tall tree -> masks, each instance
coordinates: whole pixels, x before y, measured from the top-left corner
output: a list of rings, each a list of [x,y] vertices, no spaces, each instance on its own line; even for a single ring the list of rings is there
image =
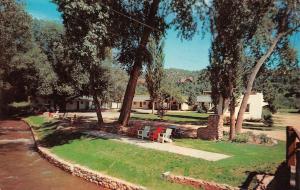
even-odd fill
[[[62,14],[66,31],[66,35],[70,57],[74,65],[74,72],[79,74],[78,81],[78,88],[81,94],[89,95],[93,96],[93,100],[96,107],[96,111],[98,119],[98,123],[101,127],[103,120],[101,110],[101,102],[106,96],[109,83],[109,73],[104,61],[108,56],[113,40],[109,37],[111,37],[108,32],[110,28],[109,9],[108,7],[102,4],[102,2],[94,0],[89,1],[63,0],[56,0],[53,2],[57,3]]]
[[[164,42],[158,43],[155,39],[151,39],[149,44],[148,47],[149,51],[151,54],[151,61],[146,66],[146,74],[145,76],[146,80],[146,84],[148,91],[149,92],[152,104],[152,113],[154,113],[155,106],[155,102],[157,102],[161,95],[161,83],[164,76],[164,51],[163,53],[164,46]]]
[[[237,119],[236,128],[239,133],[242,128],[243,118],[247,105],[253,86],[256,77],[263,64],[267,62],[276,50],[285,50],[281,47],[287,47],[289,43],[288,36],[299,30],[300,26],[300,2],[295,0],[290,1],[280,0],[274,0],[269,3],[266,7],[265,14],[261,15],[261,19],[256,21],[255,26],[256,30],[253,38],[249,41],[248,46],[255,48],[256,60],[253,68],[247,82],[247,86],[244,95],[238,115]],[[262,39],[265,41],[262,42],[258,39]]]
[[[230,115],[230,139],[235,138],[235,109],[237,102],[237,100],[241,93],[241,62],[243,62],[243,41],[247,34],[243,31],[250,27],[251,17],[246,18],[249,14],[250,11],[255,11],[254,8],[246,6],[247,5],[247,1],[223,0],[225,1],[213,1],[212,8],[210,11],[211,22],[212,44],[210,55],[210,68],[211,74],[210,76],[212,88],[212,99],[214,100],[214,104],[218,107],[218,112],[220,123],[223,119],[223,114],[229,107]],[[246,20],[250,18],[250,21]]]
[[[4,0],[0,2],[0,48],[2,49],[0,53],[0,80],[11,84],[14,91],[15,89],[17,96],[23,95],[21,99],[17,99],[20,97],[10,97],[11,101],[20,100],[27,100],[27,95],[41,94],[43,95],[52,93],[52,87],[56,80],[56,77],[51,66],[48,61],[47,57],[33,39],[32,32],[32,21],[30,16],[26,12],[21,4],[13,0]],[[5,103],[9,103],[7,100]]]
[[[177,30],[181,31],[182,36],[186,38],[192,37],[196,30],[197,26],[193,12],[196,1],[181,0],[163,1],[158,0],[148,1],[139,1],[135,0],[133,1],[120,1],[119,7],[117,7],[119,12],[122,12],[122,16],[118,18],[119,27],[123,37],[120,44],[120,52],[119,61],[124,64],[127,65],[130,76],[124,97],[119,120],[118,120],[121,125],[127,125],[130,115],[132,103],[139,75],[141,74],[143,63],[146,58],[147,60],[147,45],[149,41],[149,37],[152,36],[157,39],[165,35],[166,29],[172,26]],[[169,23],[167,18],[172,19]],[[201,2],[197,5],[200,7]]]

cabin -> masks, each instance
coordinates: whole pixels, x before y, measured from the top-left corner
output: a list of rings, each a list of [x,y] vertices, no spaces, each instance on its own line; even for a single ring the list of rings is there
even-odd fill
[[[262,117],[262,113],[263,107],[267,105],[266,101],[265,103],[264,101],[263,94],[259,92],[252,92],[250,95],[248,102],[246,111],[244,115],[244,119],[253,120],[260,120]],[[197,104],[199,105],[203,105],[207,107],[209,111],[212,111],[213,107],[213,105],[211,97],[211,91],[204,91],[202,95],[197,96]],[[243,96],[240,96],[242,97],[238,100],[238,104],[236,107],[236,116],[237,118],[238,111],[240,108],[241,103]],[[226,118],[230,114],[228,110],[225,113]]]
[[[146,95],[135,95],[133,99],[132,105],[132,109],[152,109],[152,105],[150,96]],[[184,111],[189,110],[189,106],[188,106],[187,102],[181,103],[177,102],[174,98],[170,98],[169,100],[166,100],[165,104],[164,102],[164,107],[169,110],[180,110]],[[155,109],[157,109],[157,105],[155,102]]]

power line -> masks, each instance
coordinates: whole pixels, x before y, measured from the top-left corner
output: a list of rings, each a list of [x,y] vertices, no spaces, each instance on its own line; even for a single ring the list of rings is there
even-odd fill
[[[151,26],[136,19],[131,17],[132,16],[125,15],[125,14],[113,9],[114,8],[110,8],[110,7],[99,2],[100,5],[105,6],[109,9],[110,9],[114,12],[126,18],[136,22],[144,26],[156,31],[161,32],[160,30]]]

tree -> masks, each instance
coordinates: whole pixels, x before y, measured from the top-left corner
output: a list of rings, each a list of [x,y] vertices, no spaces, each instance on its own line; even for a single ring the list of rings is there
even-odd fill
[[[72,63],[67,53],[67,47],[64,45],[66,40],[65,37],[65,33],[63,25],[55,22],[35,19],[33,22],[32,30],[34,39],[39,46],[47,57],[48,60],[52,67],[55,74],[57,78],[57,82],[53,86],[53,92],[47,96],[54,100],[54,103],[59,105],[60,111],[65,111],[66,107],[67,100],[71,101],[72,97],[76,97],[79,96],[79,91],[76,90],[76,80],[78,75],[71,75],[75,72],[69,72],[73,70],[72,68]]]
[[[151,39],[149,44],[148,47],[149,51],[151,54],[151,61],[146,66],[146,74],[145,76],[146,80],[146,84],[148,91],[149,92],[152,104],[152,115],[154,112],[155,104],[159,99],[161,95],[161,83],[164,76],[164,55],[163,51],[164,45],[164,41],[159,44],[160,43],[154,40],[156,39]]]
[[[29,95],[41,94],[42,95],[52,93],[52,87],[56,80],[55,74],[46,56],[37,44],[33,41],[32,30],[32,22],[31,17],[27,14],[23,8],[23,6],[15,1],[9,0],[0,1],[0,48],[2,49],[0,53],[0,80],[8,83],[13,86],[11,88],[15,93],[14,97],[9,97],[10,101],[5,101],[6,104],[12,101],[25,101]],[[3,101],[2,97],[0,101]],[[2,106],[3,102],[1,102]]]
[[[108,87],[110,82],[109,79],[109,70],[104,62],[110,52],[110,48],[113,42],[109,32],[110,27],[109,11],[108,13],[109,8],[98,1],[93,0],[87,2],[71,0],[73,1],[65,0],[56,0],[53,2],[57,3],[62,14],[66,31],[66,36],[69,53],[75,68],[74,71],[79,75],[77,83],[78,84],[77,89],[84,95],[91,95],[95,104],[99,127],[103,125],[103,120],[101,110],[101,102],[107,97]]]
[[[243,120],[243,116],[246,110],[248,100],[250,96],[255,79],[262,65],[266,63],[270,58],[276,49],[276,46],[280,48],[277,50],[283,49],[281,47],[287,47],[289,42],[288,36],[299,30],[300,24],[300,5],[299,1],[272,1],[266,8],[265,14],[261,15],[261,19],[257,21],[255,26],[256,30],[252,41],[250,40],[248,44],[250,46],[254,44],[256,56],[255,65],[252,70],[247,82],[247,86],[244,95],[238,115],[237,119],[236,128],[239,133],[242,127]],[[260,39],[264,39],[263,43],[260,43]]]
[[[111,101],[113,101],[117,103],[117,108],[119,108],[119,103],[121,103],[126,89],[126,85],[128,81],[128,76],[126,72],[116,64],[112,64],[110,70],[110,76],[111,84],[109,88],[110,96],[109,96]]]
[[[123,14],[116,14],[118,22],[118,31],[121,31],[122,37],[120,41],[120,52],[119,61],[127,66],[130,76],[124,97],[119,119],[119,123],[124,126],[127,125],[130,115],[132,103],[137,83],[138,78],[141,73],[143,64],[149,55],[146,48],[149,41],[149,37],[152,36],[157,39],[161,38],[161,36],[164,36],[167,28],[174,26],[176,30],[181,31],[182,36],[186,38],[191,38],[197,29],[197,25],[193,16],[193,12],[196,2],[194,1],[183,0],[162,1],[158,0],[148,1],[139,1],[136,0],[132,1],[120,1],[118,11]],[[173,18],[170,22],[166,21],[168,19]],[[168,16],[172,14],[172,18]],[[201,3],[196,4],[200,6]]]
[[[230,139],[235,138],[235,109],[239,95],[240,97],[241,89],[241,62],[243,62],[243,39],[248,34],[244,32],[251,24],[247,19],[251,21],[251,17],[247,18],[249,15],[248,11],[252,11],[250,7],[245,6],[247,1],[238,2],[233,0],[213,1],[212,7],[210,11],[211,22],[212,44],[210,55],[210,77],[212,89],[212,98],[214,103],[217,107],[220,123],[222,122],[224,113],[229,107],[230,115]]]

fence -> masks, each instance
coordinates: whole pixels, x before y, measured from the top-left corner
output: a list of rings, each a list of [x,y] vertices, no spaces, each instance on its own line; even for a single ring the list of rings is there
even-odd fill
[[[286,162],[289,168],[290,174],[290,189],[300,190],[300,141],[300,131],[293,127],[290,126],[286,128]]]

